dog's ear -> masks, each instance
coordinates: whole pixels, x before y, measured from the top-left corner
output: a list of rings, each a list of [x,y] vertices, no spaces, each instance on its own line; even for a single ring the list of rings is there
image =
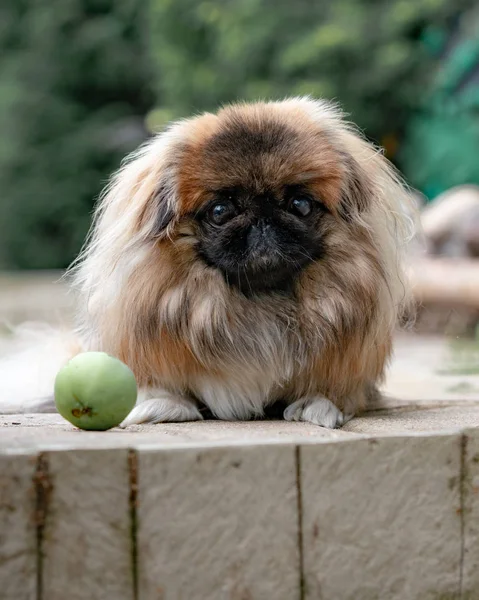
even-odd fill
[[[388,212],[391,218],[396,221],[403,221],[406,230],[411,231],[411,221],[410,216],[415,213],[411,194],[395,167],[384,157],[382,151],[363,139],[360,134],[348,127],[342,131],[344,166],[345,172],[341,203],[341,210],[344,217],[348,219],[354,218],[355,215],[359,217],[374,205],[384,211]]]
[[[151,140],[127,158],[120,169],[115,173],[100,199],[95,211],[92,232],[94,237],[102,238],[114,236],[118,242],[140,238],[145,239],[161,237],[175,218],[176,194],[174,159],[174,148],[170,141],[170,135],[166,132]]]
[[[340,204],[340,213],[346,220],[350,220],[367,209],[371,202],[374,191],[374,186],[371,180],[371,175],[365,167],[361,165],[353,155],[346,151],[343,155],[343,161],[345,173],[344,182]]]
[[[158,189],[151,200],[151,205],[145,213],[150,213],[151,228],[150,233],[151,237],[160,238],[167,232],[168,228],[172,223],[176,215],[175,211],[176,201],[176,191],[174,183],[165,178],[164,180],[159,182]]]
[[[177,215],[177,167],[181,152],[177,149],[170,131],[160,136],[146,147],[139,159],[137,181],[132,190],[131,202],[137,205],[139,210],[137,223],[139,229],[150,239],[159,239],[167,235]],[[130,166],[135,170],[135,158]]]
[[[77,260],[77,266],[81,263],[91,269],[93,265],[108,264],[113,265],[127,250],[168,235],[175,220],[177,212],[176,175],[179,156],[177,149],[184,133],[182,129],[186,124],[183,122],[172,126],[169,130],[153,138],[126,159],[120,169],[113,176],[97,204],[87,244]]]

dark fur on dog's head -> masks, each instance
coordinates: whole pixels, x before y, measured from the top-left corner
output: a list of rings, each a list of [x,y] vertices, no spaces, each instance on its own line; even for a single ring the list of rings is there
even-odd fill
[[[405,207],[409,199],[389,164],[347,124],[333,106],[303,98],[283,102],[233,106],[177,124],[147,144],[119,172],[99,206],[90,244],[78,269],[77,282],[89,303],[82,330],[90,344],[115,353],[131,365],[141,383],[162,384],[170,389],[197,390],[200,381],[227,381],[255,398],[262,389],[269,396],[287,391],[294,396],[307,390],[325,393],[344,404],[349,395],[381,377],[390,349],[392,331],[405,297],[400,257],[408,222]]]

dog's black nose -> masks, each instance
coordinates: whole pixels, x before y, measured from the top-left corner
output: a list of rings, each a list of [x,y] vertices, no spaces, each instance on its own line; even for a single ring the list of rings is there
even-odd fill
[[[258,222],[251,225],[247,235],[247,239],[249,247],[254,247],[263,245],[271,237],[272,233],[272,229],[271,225],[268,221],[264,220],[259,220]]]

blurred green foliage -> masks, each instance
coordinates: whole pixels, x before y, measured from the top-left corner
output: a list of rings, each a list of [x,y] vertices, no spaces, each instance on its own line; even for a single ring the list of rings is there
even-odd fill
[[[151,72],[147,44],[145,4],[136,0],[2,0],[0,13],[0,267],[16,268],[66,267],[79,251],[88,228],[93,204],[111,170],[117,168],[122,157],[145,138],[144,115],[152,106]]]
[[[65,267],[76,255],[87,231],[92,205],[111,171],[117,167],[122,157],[145,138],[148,132],[160,129],[171,119],[209,110],[229,101],[278,98],[303,94],[337,99],[370,138],[386,146],[389,156],[397,161],[414,184],[428,191],[477,175],[479,168],[471,158],[477,148],[477,92],[479,85],[472,74],[478,67],[479,49],[469,40],[474,37],[466,26],[475,0],[329,0],[322,2],[304,0],[152,0],[148,3],[136,0],[2,0],[0,16],[0,268]],[[458,168],[447,176],[447,161],[454,157]],[[468,169],[459,157],[468,153]]]
[[[466,183],[479,185],[479,6],[475,6],[456,20],[448,38],[441,37],[436,29],[436,42],[430,50],[439,56],[439,65],[421,100],[419,108],[409,121],[399,156],[399,162],[412,184],[421,189],[428,198],[432,198],[453,186]]]
[[[152,0],[151,19],[153,56],[161,74],[156,83],[160,108],[155,124],[162,125],[165,119],[215,107],[219,103],[239,99],[277,98],[303,94],[336,99],[371,138],[381,142],[384,137],[401,136],[410,113],[417,107],[436,59],[423,42],[422,33],[427,28],[446,29],[451,18],[471,2],[459,0],[331,0],[323,2],[279,0]]]

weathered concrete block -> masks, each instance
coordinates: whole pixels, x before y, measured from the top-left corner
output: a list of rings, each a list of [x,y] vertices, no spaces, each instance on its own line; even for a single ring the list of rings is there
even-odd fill
[[[300,598],[296,464],[294,446],[263,446],[198,449],[189,448],[164,451],[142,450],[138,452],[139,470],[138,524],[139,600],[251,600],[256,599],[295,600]]]
[[[464,600],[479,600],[479,430],[469,430],[465,436],[464,457],[464,480],[463,484],[464,502],[464,543],[462,589]]]
[[[460,582],[461,537],[460,478],[461,435],[422,437],[396,437],[362,440],[301,447],[303,549],[305,596],[306,600],[422,600],[458,597]]]
[[[132,544],[129,499],[129,489],[128,450],[121,450],[70,451],[48,452],[46,456],[51,487],[43,541],[43,599],[48,600],[133,600]]]
[[[5,600],[34,600],[36,596],[36,532],[35,517],[36,499],[34,481],[36,465],[36,457],[22,454],[2,454],[0,458],[0,599]]]

